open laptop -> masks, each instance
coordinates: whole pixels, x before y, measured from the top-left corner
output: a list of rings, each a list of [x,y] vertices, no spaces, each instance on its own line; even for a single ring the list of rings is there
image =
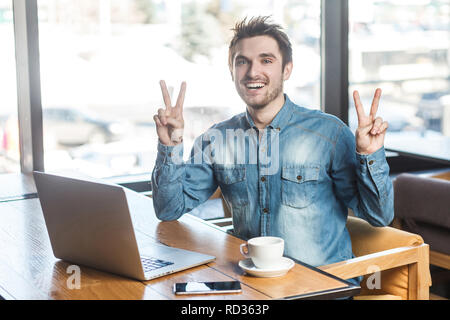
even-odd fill
[[[133,203],[141,201],[145,202],[141,208],[152,214],[149,208],[152,204],[151,200],[144,196],[114,184],[34,171],[34,178],[53,252],[56,258],[140,280],[148,280],[203,264],[213,261],[216,257],[190,251],[171,247],[157,243],[147,243],[137,242],[130,213],[133,208]],[[130,197],[135,197],[132,201],[128,201]]]

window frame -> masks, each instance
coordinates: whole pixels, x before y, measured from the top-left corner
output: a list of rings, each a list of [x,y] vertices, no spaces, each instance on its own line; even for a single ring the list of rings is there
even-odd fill
[[[348,0],[333,1],[321,0],[321,92],[321,101],[322,111],[337,116],[348,125],[348,108],[349,104],[348,91],[349,86],[348,75],[348,32]]]
[[[40,78],[39,39],[38,24],[37,0],[13,0],[13,16],[15,43],[18,107],[19,139],[21,173],[30,173],[35,170],[44,172],[43,128]]]

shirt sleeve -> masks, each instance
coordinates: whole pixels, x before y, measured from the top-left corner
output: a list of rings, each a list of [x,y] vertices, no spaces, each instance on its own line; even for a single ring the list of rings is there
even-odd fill
[[[152,191],[153,203],[156,215],[161,220],[175,220],[181,217],[185,213],[190,211],[207,200],[214,192],[217,188],[217,183],[214,177],[213,170],[211,163],[203,160],[202,140],[200,136],[195,142],[189,160],[185,162],[183,160],[183,143],[173,146],[168,146],[158,143],[158,152],[156,162],[152,174]]]
[[[338,198],[349,208],[351,208],[356,216],[365,220],[374,226],[385,226],[392,222],[394,215],[393,203],[394,199],[392,182],[389,176],[389,166],[387,162],[384,147],[382,147],[373,153],[368,155],[361,155],[356,152],[355,138],[353,134],[347,126],[343,126],[336,142],[332,165],[331,173]]]

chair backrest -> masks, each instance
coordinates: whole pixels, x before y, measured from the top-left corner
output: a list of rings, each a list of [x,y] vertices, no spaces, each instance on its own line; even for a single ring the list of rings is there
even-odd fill
[[[394,203],[395,217],[400,220],[402,229],[413,233],[420,234],[429,245],[431,250],[435,250],[446,254],[450,254],[450,214],[450,181],[446,180],[424,177],[405,173],[398,176],[394,181]]]
[[[368,222],[358,218],[349,216],[347,222],[347,226],[351,239],[353,252],[357,257],[373,253],[400,247],[417,246],[424,243],[422,237],[416,234],[389,227],[377,227],[371,226]]]

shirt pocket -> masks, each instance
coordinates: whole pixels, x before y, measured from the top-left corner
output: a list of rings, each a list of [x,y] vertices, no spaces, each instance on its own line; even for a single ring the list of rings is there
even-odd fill
[[[234,206],[243,206],[248,204],[249,200],[247,188],[246,176],[246,172],[245,167],[233,167],[231,168],[216,168],[215,172],[217,181],[226,200]]]
[[[318,187],[319,173],[320,165],[307,165],[309,166],[282,167],[281,178],[282,188],[281,192],[282,198],[282,203],[285,205],[297,208],[304,208],[311,204],[315,199]]]

